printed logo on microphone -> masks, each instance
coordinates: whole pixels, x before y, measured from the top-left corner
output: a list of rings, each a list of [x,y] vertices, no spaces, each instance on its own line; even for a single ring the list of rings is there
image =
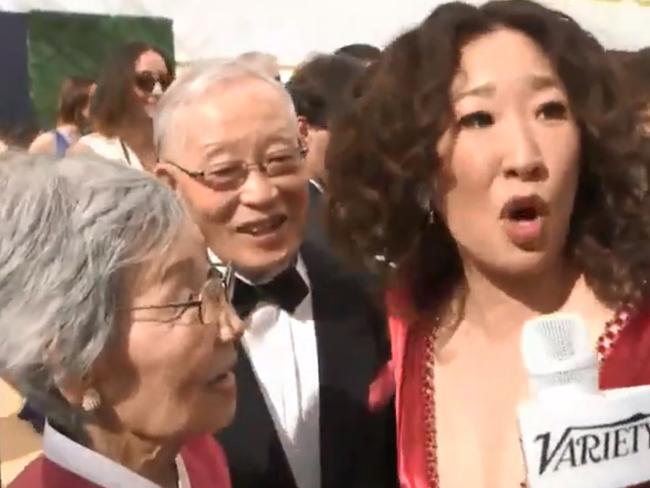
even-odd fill
[[[535,443],[541,443],[541,452],[538,472],[540,476],[548,472],[553,472],[585,466],[598,464],[602,462],[637,454],[642,451],[650,451],[650,414],[638,413],[624,420],[611,423],[591,426],[568,427],[554,444],[551,438],[551,432],[538,435],[535,439]]]

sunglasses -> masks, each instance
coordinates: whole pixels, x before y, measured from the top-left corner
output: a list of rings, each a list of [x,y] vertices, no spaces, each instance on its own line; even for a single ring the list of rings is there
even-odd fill
[[[152,93],[155,87],[156,83],[159,83],[163,92],[169,87],[173,80],[173,78],[168,74],[155,73],[150,71],[143,71],[135,73],[135,78],[134,80],[135,86],[144,92],[148,93]]]

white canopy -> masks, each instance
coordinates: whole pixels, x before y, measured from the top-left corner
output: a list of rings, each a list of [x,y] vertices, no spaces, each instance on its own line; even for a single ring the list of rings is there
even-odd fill
[[[0,10],[18,11],[41,10],[88,13],[161,16],[173,19],[176,55],[180,62],[217,57],[231,57],[245,51],[258,50],[275,54],[282,65],[296,65],[311,52],[320,51],[329,52],[347,43],[362,42],[383,46],[403,30],[422,20],[437,4],[444,3],[439,0],[239,0],[230,1],[220,0],[0,0]],[[634,49],[650,45],[650,0],[541,0],[547,5],[565,11],[598,37],[607,48]],[[482,3],[482,0],[469,0],[470,3]]]

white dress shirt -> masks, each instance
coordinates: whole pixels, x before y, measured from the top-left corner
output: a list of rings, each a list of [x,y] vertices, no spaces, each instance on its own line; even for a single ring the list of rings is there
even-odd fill
[[[311,287],[303,261],[299,256],[295,267],[310,290],[292,315],[275,304],[262,303],[257,306],[248,318],[248,327],[242,338],[242,344],[248,355],[291,469],[298,488],[321,488],[320,445],[319,369],[315,325],[313,317]],[[218,262],[218,258],[209,250],[210,262]]]
[[[106,488],[161,488],[157,484],[143,477],[120,464],[78,443],[60,433],[46,422],[43,434],[43,454],[48,460],[64,469],[77,475],[99,486]],[[179,454],[176,459],[179,482],[179,488],[191,488],[190,481],[182,458]]]

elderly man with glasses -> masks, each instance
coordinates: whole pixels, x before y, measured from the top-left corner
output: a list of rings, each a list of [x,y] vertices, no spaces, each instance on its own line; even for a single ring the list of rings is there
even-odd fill
[[[242,338],[238,368],[238,412],[232,426],[218,434],[228,457],[234,488],[322,488],[395,486],[393,442],[388,409],[370,410],[369,387],[388,357],[384,319],[361,284],[338,266],[338,261],[317,245],[303,240],[308,208],[308,176],[305,162],[306,146],[300,135],[292,100],[281,84],[246,64],[235,62],[216,62],[193,67],[162,96],[154,122],[154,137],[159,159],[156,172],[183,199],[205,237],[212,262],[231,263],[237,276],[231,301],[249,327]]]

